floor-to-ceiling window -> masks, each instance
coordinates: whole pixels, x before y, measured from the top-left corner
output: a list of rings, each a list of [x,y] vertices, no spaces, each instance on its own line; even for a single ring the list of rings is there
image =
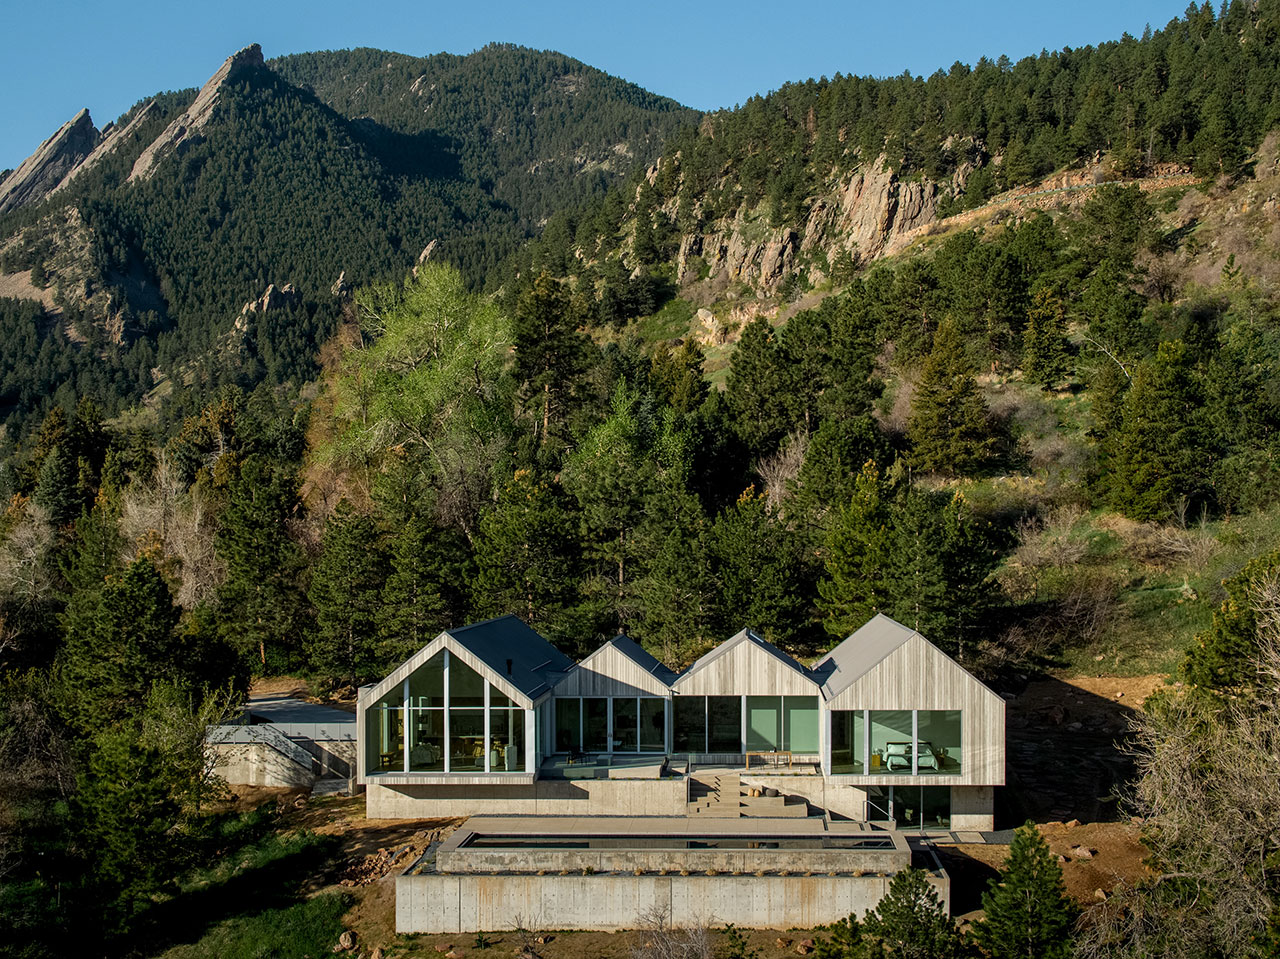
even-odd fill
[[[742,753],[742,696],[708,696],[707,701],[707,746],[705,751],[709,753]]]
[[[794,753],[817,753],[819,749],[818,735],[819,707],[817,697],[797,696],[747,696],[746,700],[747,732],[746,751],[788,751]]]
[[[532,711],[518,705],[459,658],[443,649],[365,711],[367,768],[371,772],[486,773],[531,770],[525,746]]]
[[[404,729],[403,686],[397,685],[366,711],[366,740],[367,766],[372,771],[391,771],[402,772],[404,768]]]
[[[706,753],[706,742],[707,734],[706,697],[696,696],[677,696],[672,699],[673,723],[673,750],[678,753]]]
[[[832,710],[831,718],[830,768],[833,775],[959,775],[962,770],[961,710]]]
[[[555,700],[555,751],[567,753],[607,753],[664,752],[666,748],[666,700],[655,697],[562,697]]]

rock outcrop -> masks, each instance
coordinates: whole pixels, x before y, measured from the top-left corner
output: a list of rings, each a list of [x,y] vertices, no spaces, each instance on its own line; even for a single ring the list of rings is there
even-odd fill
[[[238,71],[246,68],[263,67],[264,63],[260,46],[255,43],[230,56],[205,84],[187,111],[172,121],[163,133],[145,149],[135,162],[129,177],[130,182],[149,177],[160,160],[167,155],[182,152],[201,141],[200,129],[208,123],[223,87]]]
[[[94,125],[88,110],[84,109],[60,128],[0,184],[0,213],[40,200],[52,193],[92,153],[102,140],[102,135]]]
[[[882,157],[831,184],[828,190],[814,200],[804,223],[762,230],[759,217],[741,208],[732,220],[720,220],[714,230],[683,236],[676,265],[681,282],[697,270],[744,282],[763,294],[774,293],[800,265],[808,263],[812,278],[821,279],[816,263],[833,261],[842,254],[864,262],[894,252],[908,235],[937,219],[939,186],[928,180],[901,182]]]

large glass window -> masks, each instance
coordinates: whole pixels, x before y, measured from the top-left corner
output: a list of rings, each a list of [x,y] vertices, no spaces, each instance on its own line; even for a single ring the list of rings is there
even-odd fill
[[[876,775],[898,774],[907,775],[912,774],[913,715],[911,710],[871,710],[869,716],[869,727],[871,762],[871,774]]]
[[[666,752],[665,699],[650,697],[581,698],[569,697],[555,700],[556,752]]]
[[[782,697],[776,696],[762,697],[749,695],[746,699],[747,719],[747,732],[746,751],[776,751],[781,749],[783,741],[782,728]]]
[[[527,712],[460,659],[442,650],[365,712],[367,769],[371,772],[405,772],[405,736],[408,736],[408,771],[441,773],[527,770],[524,740]],[[486,740],[486,714],[489,718],[489,734]]]
[[[445,750],[444,709],[415,709],[409,709],[410,725],[410,771],[443,771],[445,767]]]
[[[796,753],[818,754],[819,750],[819,733],[820,711],[817,697],[797,696],[788,696],[783,699],[783,720],[784,736],[783,749]]]
[[[591,753],[600,753],[607,752],[609,747],[608,729],[609,715],[609,701],[604,698],[587,698],[582,700],[584,717],[583,724],[583,751]]]
[[[961,710],[832,710],[830,765],[833,774],[908,775],[958,775],[962,769]]]
[[[581,750],[581,700],[576,698],[568,698],[555,700],[555,748],[556,752],[575,753]]]
[[[707,697],[707,728],[708,734],[707,753],[742,753],[742,698],[737,696],[729,697],[719,697]]]
[[[673,698],[673,748],[676,753],[706,753],[707,725],[707,705],[705,696],[678,696]]]
[[[640,698],[639,703],[640,716],[639,729],[639,749],[643,752],[666,752],[665,723],[665,700],[657,698]]]
[[[961,770],[961,712],[957,710],[946,710],[928,711],[922,710],[917,713],[918,729],[917,771],[919,775],[938,774],[959,774]]]
[[[863,710],[832,710],[831,745],[831,771],[833,775],[852,774],[862,774],[864,769],[865,726],[864,721],[865,715]]]
[[[392,772],[404,772],[404,727],[403,686],[397,685],[366,712],[366,748],[368,765],[373,771]]]
[[[491,708],[490,717],[490,740],[488,749],[491,772],[522,771],[525,746],[525,733],[524,712],[521,708],[511,707]]]
[[[638,747],[638,713],[637,700],[630,698],[620,699],[616,698],[611,700],[613,713],[612,727],[613,735],[612,747],[614,751],[635,752]]]

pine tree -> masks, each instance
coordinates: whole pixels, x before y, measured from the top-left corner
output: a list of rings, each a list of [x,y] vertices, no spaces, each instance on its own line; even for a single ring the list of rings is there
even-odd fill
[[[549,439],[562,433],[581,377],[585,368],[589,339],[578,329],[579,319],[568,290],[548,273],[542,272],[520,299],[515,312],[513,328],[516,379],[521,385],[521,395],[535,413],[535,435],[539,446],[545,446]]]
[[[1254,602],[1262,585],[1280,575],[1280,549],[1253,558],[1239,573],[1223,582],[1226,597],[1214,613],[1211,628],[1197,635],[1182,666],[1182,672],[1187,681],[1205,689],[1232,695],[1248,690],[1258,684],[1257,664],[1259,657],[1259,624]]]
[[[215,547],[227,566],[227,578],[217,592],[225,637],[249,660],[254,661],[259,669],[283,670],[290,666],[300,646],[308,610],[299,584],[303,566],[301,551],[288,535],[289,522],[301,513],[296,483],[290,472],[256,455],[247,458],[231,479]]]
[[[479,520],[476,543],[477,571],[474,594],[477,612],[488,617],[511,613],[521,616],[534,628],[553,633],[561,633],[578,599],[577,577],[581,566],[581,547],[576,516],[560,487],[520,469],[499,492],[496,502]]]
[[[1017,829],[999,880],[993,880],[981,899],[986,918],[973,927],[974,938],[992,959],[1066,959],[1071,953],[1071,931],[1078,910],[1066,894],[1061,870],[1035,824],[1029,821]]]
[[[912,412],[908,424],[908,435],[913,447],[912,459],[916,468],[951,476],[966,475],[984,466],[990,459],[995,441],[988,426],[988,411],[965,353],[965,345],[955,322],[948,320],[940,324],[913,398]]]
[[[1046,387],[1051,387],[1065,379],[1069,371],[1068,342],[1066,336],[1065,311],[1062,301],[1050,288],[1044,287],[1033,293],[1032,304],[1027,312],[1027,323],[1023,339],[1023,370],[1027,381]]]
[[[860,921],[853,915],[832,925],[832,939],[820,941],[815,952],[816,959],[967,959],[976,955],[975,950],[947,914],[923,870],[908,868],[893,876],[886,896]]]
[[[385,665],[398,663],[426,644],[443,630],[462,622],[467,611],[461,586],[470,579],[469,552],[465,540],[433,525],[423,517],[412,515],[390,543],[390,571],[382,590],[378,624],[380,642],[379,657]]]
[[[71,722],[89,733],[138,712],[151,686],[160,681],[192,680],[179,648],[175,632],[180,613],[165,580],[150,558],[143,557],[127,565],[119,575],[106,580],[88,608],[82,608],[70,623],[60,664],[65,707]]]
[[[59,444],[45,457],[39,472],[39,480],[34,496],[36,503],[44,509],[53,525],[61,527],[74,522],[80,515],[86,503],[85,493],[80,481],[80,473],[77,461],[72,457],[65,444]]]
[[[844,637],[861,625],[889,602],[890,595],[881,579],[882,570],[887,567],[891,548],[890,505],[886,501],[887,491],[875,463],[867,462],[856,478],[852,499],[838,515],[828,534],[825,555],[826,577],[818,582],[819,607],[826,632]]]
[[[1162,342],[1155,356],[1140,364],[1124,402],[1122,423],[1104,446],[1109,477],[1111,506],[1137,520],[1155,520],[1169,517],[1180,499],[1193,506],[1205,502],[1210,494],[1209,480],[1214,461],[1214,445],[1207,429],[1203,389],[1186,346],[1180,341]]]
[[[378,621],[387,566],[376,525],[370,517],[357,513],[345,499],[339,505],[325,528],[321,554],[314,566],[308,595],[315,609],[316,628],[307,639],[309,663],[316,669],[354,685],[361,679],[373,674],[378,665],[376,655]]]

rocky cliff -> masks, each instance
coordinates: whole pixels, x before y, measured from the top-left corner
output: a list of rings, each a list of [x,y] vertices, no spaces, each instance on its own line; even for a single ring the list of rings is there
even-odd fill
[[[264,63],[260,46],[255,43],[242,49],[227,59],[202,88],[188,110],[173,120],[163,133],[145,149],[135,162],[129,177],[130,182],[149,177],[162,158],[170,154],[183,152],[186,148],[200,140],[200,129],[208,123],[224,84],[242,68],[263,67]]]
[[[88,110],[84,109],[60,128],[0,184],[0,214],[44,198],[57,189],[94,150],[101,143],[102,135],[93,123]]]
[[[818,281],[841,256],[863,263],[897,251],[906,237],[938,218],[940,185],[926,179],[902,182],[882,157],[829,183],[821,194],[815,197],[803,222],[775,227],[765,227],[763,214],[740,207],[732,217],[715,221],[709,229],[682,236],[676,266],[681,282],[695,273],[741,281],[764,294],[772,293],[803,264],[812,279]]]

